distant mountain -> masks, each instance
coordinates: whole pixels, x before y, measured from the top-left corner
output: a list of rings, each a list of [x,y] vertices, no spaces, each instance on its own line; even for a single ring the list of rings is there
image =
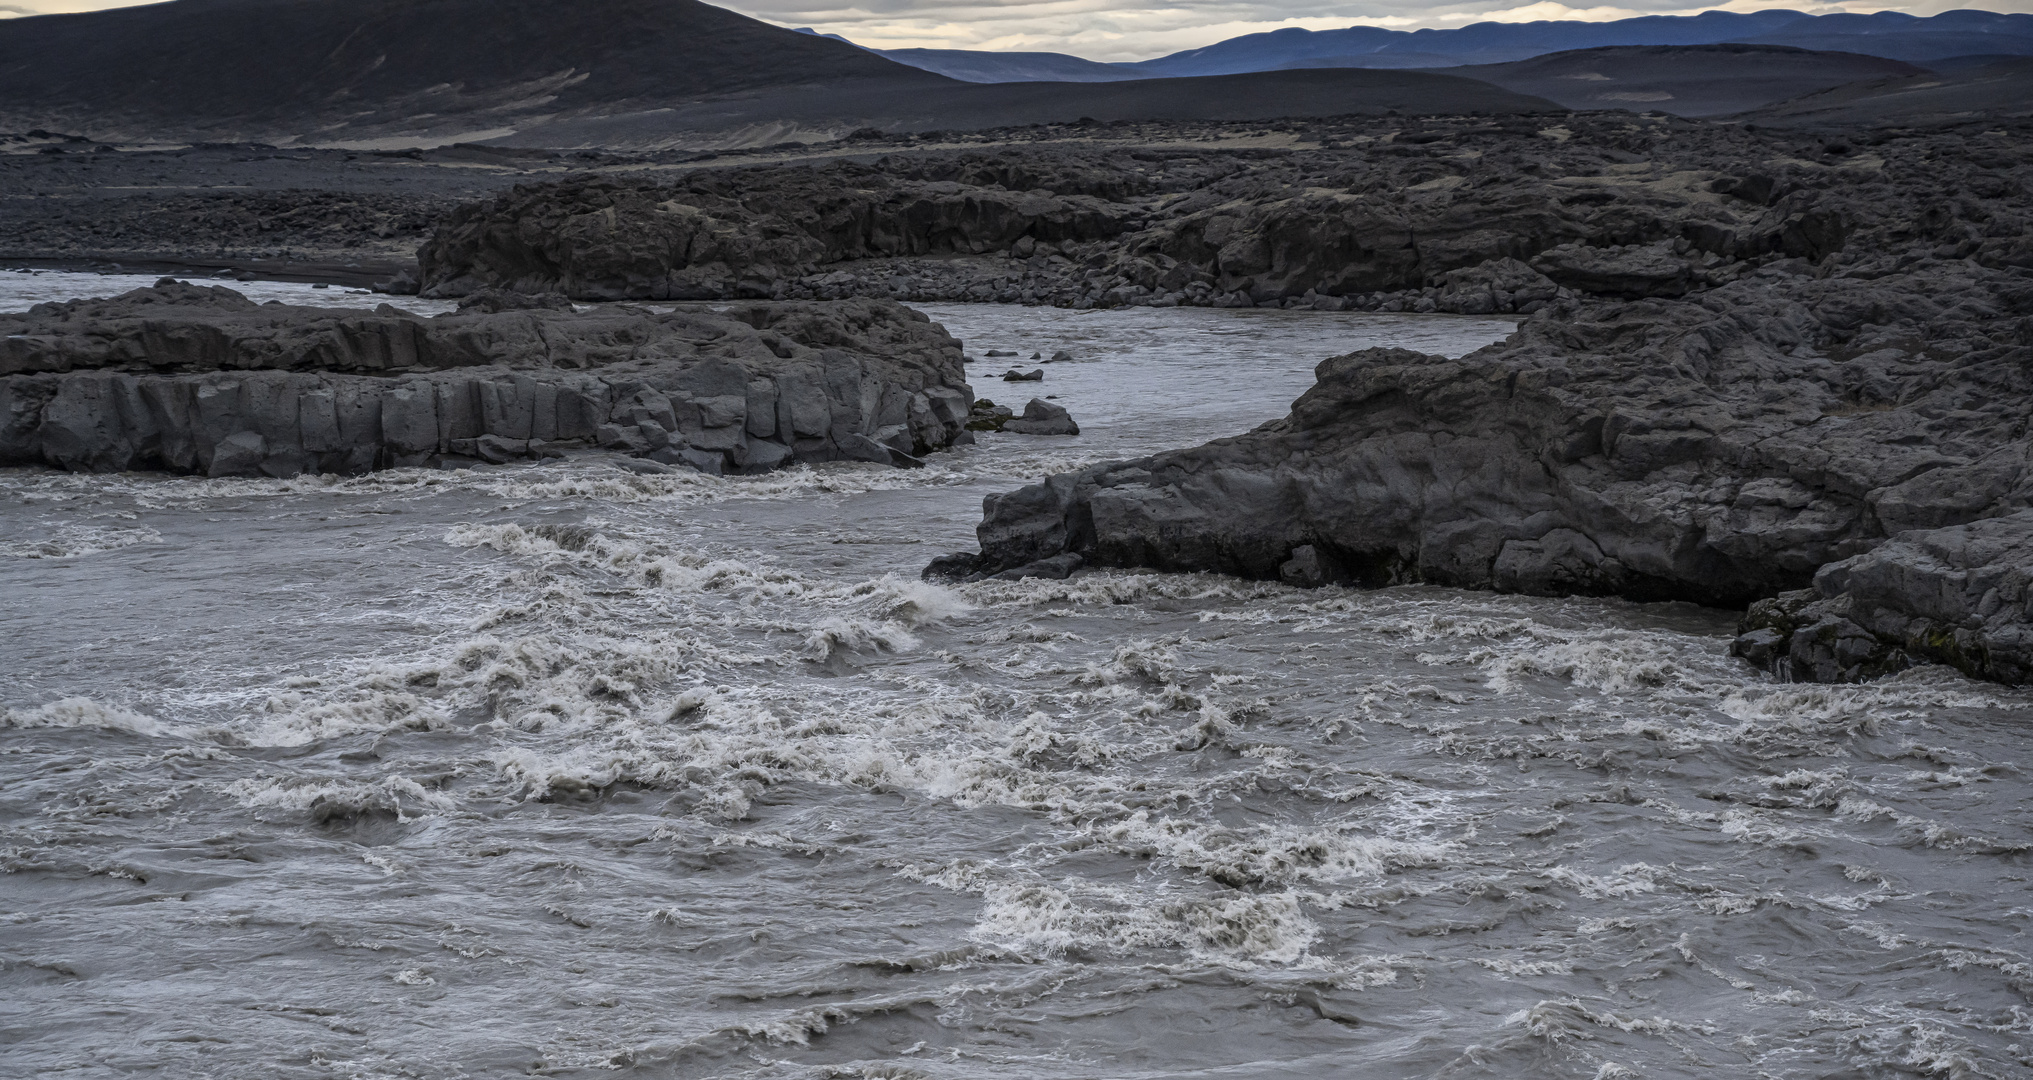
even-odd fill
[[[2033,58],[2011,56],[1999,62],[1949,75],[1929,73],[1883,80],[1852,83],[1745,113],[1743,118],[1775,126],[1830,127],[1863,124],[1912,123],[2033,116]]]
[[[1748,43],[1783,45],[1826,51],[1844,51],[1923,63],[1944,58],[1976,54],[2033,55],[2033,14],[2001,14],[1959,9],[1925,19],[1894,12],[1826,15],[1796,23],[1764,36],[1741,38]]]
[[[1577,110],[1615,109],[1656,110],[1686,116],[1714,116],[1738,113],[1859,81],[1894,79],[1929,75],[1927,70],[1902,61],[1845,53],[1817,52],[1782,46],[1722,44],[1687,46],[1619,46],[1555,53],[1510,63],[1441,69],[1446,73],[1475,78],[1522,93],[1543,97]]]
[[[1923,18],[1891,12],[1813,16],[1793,11],[1769,10],[1742,14],[1711,10],[1694,16],[1650,16],[1607,22],[1481,23],[1450,30],[1397,31],[1360,26],[1322,32],[1293,28],[1229,39],[1209,46],[1122,66],[1155,75],[1200,75],[1295,67],[1432,67],[1509,62],[1560,51],[1614,46],[1693,45],[1745,42],[1915,60],[1979,53],[2033,55],[2033,14],[2002,14],[1964,10]]]
[[[948,50],[917,48],[886,50],[857,46],[877,55],[923,70],[972,83],[1032,82],[1091,82],[1122,81],[1149,77],[1120,67],[1060,53],[1044,52],[1005,52],[974,50]],[[822,34],[809,26],[795,29],[796,33],[821,36],[852,44],[850,40],[837,34]]]
[[[899,49],[895,50],[871,50],[888,59],[963,81],[975,83],[1038,82],[1101,82],[1143,79],[1151,76],[1122,66],[1097,62],[1065,54],[1048,52],[996,52],[968,50]]]
[[[425,131],[480,133],[513,129],[536,118],[692,103],[704,98],[796,87],[932,92],[957,83],[838,41],[794,32],[693,0],[178,0],[87,14],[41,16],[0,21],[0,130],[54,129],[117,136],[346,140],[394,137]]]
[[[1101,81],[1097,68],[1114,69],[1134,78],[1223,74],[1316,67],[1400,69],[1507,63],[1558,52],[1607,47],[1752,43],[1922,62],[1968,55],[2033,55],[2033,15],[1960,10],[1923,18],[1891,12],[1813,16],[1798,11],[1772,10],[1741,14],[1711,10],[1695,16],[1648,16],[1610,22],[1479,23],[1457,29],[1402,31],[1363,26],[1321,31],[1290,28],[1229,39],[1209,46],[1144,61],[1104,65],[1057,53],[1008,54],[965,50],[891,50],[882,56],[971,82],[1028,81],[1047,71],[1056,79]],[[1021,55],[1023,63],[1007,63],[1001,58]]]

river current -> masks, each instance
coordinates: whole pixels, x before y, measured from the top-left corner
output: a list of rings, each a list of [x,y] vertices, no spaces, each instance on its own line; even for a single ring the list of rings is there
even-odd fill
[[[1230,435],[1284,414],[1323,357],[1382,343],[1459,356],[1510,331],[1493,319],[1194,309],[1097,312],[934,304],[924,309],[967,342],[975,391],[1009,405],[1051,393],[1084,427],[1075,439],[993,435],[911,472],[849,463],[748,478],[632,474],[609,459],[277,481],[0,471],[0,1075],[343,1078],[549,1076],[812,1078],[1362,1077],[2012,1077],[2033,1074],[2028,695],[1927,666],[1864,687],[1786,685],[1726,655],[1735,614],[1684,605],[1525,598],[1422,587],[1302,590],[1211,575],[1092,570],[1068,580],[929,586],[916,573],[932,555],[971,546],[981,498],[1060,470]],[[0,274],[0,308],[75,294],[94,282]],[[1041,385],[993,377],[1065,348]],[[260,299],[316,300],[306,286],[264,286]]]

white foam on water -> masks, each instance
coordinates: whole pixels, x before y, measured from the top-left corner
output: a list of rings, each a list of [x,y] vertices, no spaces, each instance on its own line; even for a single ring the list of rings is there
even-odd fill
[[[79,525],[62,525],[43,538],[0,541],[0,558],[37,559],[72,559],[134,546],[162,542],[162,535],[153,529]]]
[[[11,708],[0,711],[0,719],[6,726],[18,728],[93,728],[153,737],[165,735],[164,727],[156,718],[118,705],[107,704],[81,697],[70,697],[32,708]]]
[[[1428,587],[1305,590],[1214,575],[1087,569],[1066,580],[924,584],[915,567],[978,520],[978,500],[1044,468],[1236,431],[1328,349],[1251,380],[1178,378],[1080,405],[1082,380],[1116,362],[1099,350],[1047,378],[1089,432],[1076,439],[993,438],[913,471],[826,465],[755,478],[635,474],[598,457],[459,471],[238,481],[0,471],[10,539],[45,540],[66,524],[157,532],[143,558],[0,560],[21,662],[0,673],[13,739],[0,749],[9,949],[92,975],[19,967],[49,1031],[107,1030],[105,1061],[27,1028],[9,1056],[45,1073],[120,1066],[237,1077],[305,1067],[365,1076],[630,1069],[673,1075],[907,1075],[971,1080],[1104,1075],[1322,1075],[1359,1059],[1381,1074],[1681,1075],[1695,1059],[1770,1073],[2011,1075],[2027,1037],[2025,958],[2004,934],[2027,828],[2021,720],[2033,698],[1928,668],[1862,687],[1792,687],[1726,656],[1733,615],[1670,605],[1499,596]],[[1114,375],[1210,370],[1225,342],[1210,334],[1183,368],[1138,341]],[[126,1058],[111,1010],[160,1018],[152,1041]],[[180,738],[124,739],[120,709]],[[310,1046],[294,1064],[236,1047]],[[1113,314],[1073,324],[1094,348]]]
[[[40,303],[113,297],[155,285],[164,275],[16,269],[0,271],[0,312],[23,312]],[[427,316],[456,310],[456,302],[374,293],[370,290],[340,286],[317,288],[314,283],[262,280],[246,281],[172,274],[167,276],[192,285],[228,288],[260,304],[273,301],[302,306],[371,309],[385,303],[406,311]]]
[[[222,790],[246,809],[308,811],[316,821],[347,820],[365,815],[384,814],[402,821],[424,812],[437,812],[452,809],[457,803],[444,793],[432,790],[407,776],[390,776],[371,782],[273,777],[255,777],[224,785]]]

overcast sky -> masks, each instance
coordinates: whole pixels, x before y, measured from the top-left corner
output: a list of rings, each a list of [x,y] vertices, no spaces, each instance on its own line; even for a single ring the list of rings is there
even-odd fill
[[[1505,1],[1426,4],[1405,0],[1189,0],[1161,5],[1145,0],[739,0],[721,5],[788,27],[809,26],[871,46],[1056,51],[1107,61],[1146,59],[1244,34],[1294,26],[1320,30],[1363,24],[1403,29],[1461,26],[1472,22],[1553,19],[1611,20],[1646,14],[1693,14],[1705,8],[1676,6],[1676,0],[1623,0],[1630,6],[1568,7],[1552,0],[1520,6]],[[1733,0],[1720,8],[1737,11],[1783,8],[1815,12],[1899,10],[1922,16],[1971,5],[1967,0],[1923,0],[1906,4],[1765,2]],[[125,6],[128,0],[0,0],[0,16],[86,11]],[[1986,10],[2033,13],[2033,0],[2006,0],[1981,5]]]

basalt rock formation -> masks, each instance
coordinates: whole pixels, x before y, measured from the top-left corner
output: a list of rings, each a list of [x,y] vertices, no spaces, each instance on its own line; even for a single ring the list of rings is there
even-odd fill
[[[518,188],[490,201],[455,210],[419,253],[427,296],[460,296],[484,287],[562,292],[582,300],[774,297],[785,274],[829,264],[877,257],[1000,251],[1028,236],[1036,243],[1072,244],[1115,237],[1125,231],[1131,208],[1108,198],[1137,186],[1135,179],[1106,172],[1039,177],[1054,191],[1014,191],[936,178],[938,170],[878,169],[847,166],[834,169],[787,168],[697,174],[674,186],[597,179]]]
[[[529,187],[455,211],[421,252],[425,291],[449,297],[487,286],[564,292],[582,299],[711,297],[965,299],[1078,306],[1187,305],[1528,313],[1562,295],[1676,296],[1715,287],[1776,258],[1822,259],[1845,250],[1852,231],[1898,214],[1910,242],[1965,244],[1989,265],[2033,258],[2022,205],[1994,205],[1974,218],[1936,195],[1937,183],[1983,201],[2011,187],[2019,140],[2006,132],[1933,135],[1881,131],[1866,140],[1706,125],[1668,117],[1595,114],[1557,118],[1344,119],[1305,128],[1310,144],[1288,149],[1199,149],[1189,142],[1144,148],[1056,144],[949,153],[895,153],[867,163],[720,170],[667,181],[590,178]]]
[[[924,453],[972,438],[962,429],[971,405],[959,344],[920,314],[884,301],[755,303],[713,312],[620,307],[578,313],[565,299],[480,294],[459,313],[425,319],[385,305],[373,312],[256,304],[233,290],[166,282],[116,298],[41,305],[23,315],[0,315],[0,465],[43,464],[79,471],[158,470],[216,476],[351,473],[460,458],[495,462],[596,447],[713,472],[763,472],[788,463],[852,459],[912,466]]]
[[[2024,511],[1956,526],[1901,534],[1864,555],[1824,567],[1811,587],[1753,604],[1732,652],[1774,672],[1801,681],[1855,681],[1901,669],[1917,658],[1947,663],[1979,676],[2012,683],[2033,682],[2033,512]]]
[[[979,557],[942,562],[943,574],[998,575],[1072,553],[1088,564],[1215,570],[1300,584],[1426,582],[1545,595],[1596,594],[1741,606],[1758,600],[1737,651],[1794,677],[1863,679],[1925,657],[1989,678],[2021,682],[2033,674],[2033,292],[2033,252],[2025,235],[2033,155],[2001,139],[1976,171],[1944,151],[1968,149],[1960,140],[1912,135],[1912,148],[1943,163],[1933,177],[1883,166],[1788,212],[1800,257],[1732,264],[1719,276],[1674,248],[1553,247],[1449,281],[1468,297],[1539,275],[1583,296],[1550,300],[1509,339],[1456,361],[1381,348],[1327,360],[1290,416],[1242,436],[1129,462],[1100,465],[986,500]],[[1760,176],[1708,182],[1761,205],[1779,199]]]

